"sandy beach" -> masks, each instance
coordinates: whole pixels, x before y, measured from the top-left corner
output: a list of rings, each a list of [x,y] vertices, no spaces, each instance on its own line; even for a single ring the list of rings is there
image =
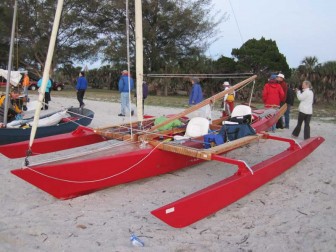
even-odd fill
[[[69,200],[58,200],[11,174],[9,170],[22,167],[23,159],[8,159],[0,154],[1,167],[0,172],[0,251],[156,251],[289,251],[336,251],[336,187],[334,162],[336,163],[335,147],[336,137],[336,125],[326,121],[314,119],[311,124],[311,136],[324,136],[325,142],[309,156],[291,169],[237,202],[206,218],[188,227],[181,229],[172,228],[150,214],[150,211],[214,183],[232,174],[235,170],[234,166],[213,161],[168,174],[110,188]],[[231,151],[227,156],[241,159],[252,165],[265,159],[284,149],[288,145],[261,142]],[[117,116],[120,109],[120,104],[101,101],[84,100],[86,107],[94,111],[96,115],[90,127],[98,127],[125,122],[129,118]],[[58,109],[62,106],[78,106],[77,99],[51,97],[50,109]],[[145,113],[158,116],[180,112],[182,109],[145,106]],[[289,130],[279,130],[273,134],[289,138],[297,121],[293,118]],[[131,233],[136,234],[146,245],[141,248],[134,247],[130,242]],[[34,159],[43,160],[51,158],[56,154],[46,154]],[[297,141],[303,141],[302,132]]]

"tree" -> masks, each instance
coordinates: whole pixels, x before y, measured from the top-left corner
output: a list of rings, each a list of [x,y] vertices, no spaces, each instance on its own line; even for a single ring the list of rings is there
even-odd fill
[[[226,56],[222,56],[214,62],[216,70],[216,73],[235,73],[236,71],[236,65],[237,65],[233,58],[225,57]]]
[[[211,0],[205,0],[189,1],[181,0],[177,1],[169,0],[164,1],[152,0],[143,1],[143,26],[144,48],[144,68],[146,72],[170,72],[174,69],[178,68],[182,71],[186,71],[190,70],[190,65],[186,64],[184,59],[201,57],[209,45],[209,41],[215,37],[215,29],[218,24],[210,14],[211,6]],[[113,64],[117,62],[126,62],[126,38],[125,15],[125,5],[123,0],[117,1],[105,1],[106,5],[100,14],[100,23],[104,25],[102,29],[102,40],[106,41],[106,45],[104,49],[105,61]],[[134,29],[134,3],[130,2],[130,51],[134,63],[135,38]]]
[[[232,50],[232,54],[237,60],[237,70],[244,72],[252,72],[258,74],[263,70],[267,69],[268,73],[271,72],[281,72],[289,77],[291,72],[288,65],[286,61],[286,57],[280,53],[278,48],[276,42],[272,40],[266,40],[263,36],[260,40],[252,39],[249,40],[242,45],[241,48]],[[265,73],[261,73],[266,78]]]
[[[301,77],[309,80],[312,80],[318,78],[317,73],[315,68],[318,66],[318,61],[317,57],[313,56],[314,57],[305,57],[302,61],[301,63],[303,64],[301,68],[299,65],[299,68],[301,69],[303,76]]]
[[[0,30],[0,68],[7,69],[8,62],[8,58],[10,46],[10,41],[12,25],[13,8],[12,3],[14,1],[1,1],[0,4],[0,17],[1,15]]]
[[[43,70],[48,49],[52,26],[56,8],[56,2],[53,0],[18,0],[18,27],[17,48],[19,48],[19,67],[27,69],[37,75],[41,75]],[[98,1],[89,1],[85,4],[80,0],[71,0],[64,3],[63,11],[57,38],[52,65],[52,71],[56,66],[64,64],[72,64],[74,60],[94,59],[94,57],[97,53],[100,46],[96,27],[92,26],[86,17],[98,6]],[[12,4],[12,0],[3,0],[0,5],[0,12],[11,13]],[[8,18],[7,25],[11,24]]]

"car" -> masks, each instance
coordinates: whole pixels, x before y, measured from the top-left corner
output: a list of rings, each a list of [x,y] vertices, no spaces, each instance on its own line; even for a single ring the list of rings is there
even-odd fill
[[[6,87],[7,83],[7,81],[4,77],[0,76],[0,87]]]
[[[29,89],[34,91],[38,89],[37,83],[38,82],[34,80],[30,80]]]
[[[53,90],[59,91],[63,90],[65,85],[63,84],[65,83],[59,82],[55,82],[54,80],[53,85]]]
[[[64,83],[60,82],[58,82],[52,81],[52,90],[60,91],[64,89]],[[38,81],[30,80],[30,84],[29,89],[34,91],[38,89],[37,82]]]

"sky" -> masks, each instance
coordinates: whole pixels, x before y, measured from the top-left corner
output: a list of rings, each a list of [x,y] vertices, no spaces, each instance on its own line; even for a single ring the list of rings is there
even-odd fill
[[[328,61],[336,61],[336,0],[247,0],[212,0],[214,5],[213,11],[220,12],[219,16],[225,14],[227,18],[222,20],[218,28],[221,31],[218,33],[219,39],[209,47],[207,55],[215,59],[221,56],[232,57],[231,52],[233,48],[240,48],[244,42],[250,39],[259,39],[262,37],[276,41],[279,50],[286,58],[290,68],[294,68],[298,67],[304,58],[309,56],[313,56],[317,57],[319,63],[324,63]]]

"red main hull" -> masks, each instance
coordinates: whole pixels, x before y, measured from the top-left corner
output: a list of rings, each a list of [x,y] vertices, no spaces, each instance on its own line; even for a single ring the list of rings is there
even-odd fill
[[[75,131],[68,133],[52,136],[40,138],[34,140],[33,151],[31,155],[35,155],[53,152],[82,146],[100,142],[107,140],[99,135],[95,133],[93,129],[87,128],[80,125]],[[9,158],[16,158],[25,157],[27,154],[27,150],[29,146],[29,140],[5,145],[0,146],[0,153],[4,155]]]
[[[152,214],[172,227],[179,228],[185,227],[216,212],[241,198],[279,175],[303,159],[316,149],[324,140],[322,137],[316,137],[303,142],[300,149],[299,147],[291,148],[279,154],[252,167],[254,174],[247,172],[241,174],[237,173],[234,175],[208,187],[167,205],[152,211]],[[217,160],[220,160],[220,155]]]
[[[166,152],[149,146],[141,150],[137,144],[126,144],[123,146],[119,146],[118,150],[114,149],[107,151],[98,153],[96,157],[81,157],[77,161],[53,163],[31,167],[13,170],[12,173],[35,186],[59,199],[67,199],[90,193],[94,191],[121,184],[166,173],[184,168],[202,162],[203,160],[192,158],[182,155]]]

